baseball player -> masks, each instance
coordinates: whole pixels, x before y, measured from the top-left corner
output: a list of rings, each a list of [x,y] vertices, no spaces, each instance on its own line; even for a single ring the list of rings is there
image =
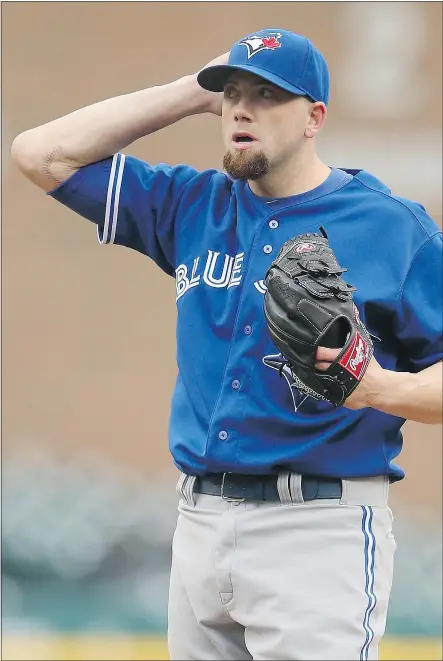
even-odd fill
[[[322,55],[308,39],[283,29],[265,29],[246,36],[200,71],[167,84],[105,100],[18,135],[11,151],[18,168],[49,196],[96,224],[99,243],[126,246],[147,256],[176,281],[178,375],[172,401],[169,440],[173,461],[178,469],[179,515],[174,538],[169,600],[168,642],[171,659],[376,659],[385,625],[392,578],[395,546],[388,496],[389,485],[405,477],[396,459],[402,448],[401,428],[407,419],[429,424],[439,423],[442,415],[442,233],[420,204],[393,195],[385,184],[364,170],[330,168],[317,156],[316,139],[326,119],[329,91],[328,67]],[[340,406],[305,393],[269,334],[264,312],[265,276],[283,244],[297,235],[317,234],[322,226],[339,263],[346,267],[360,319],[374,342],[374,353],[358,386]],[[122,152],[135,140],[199,112],[220,115],[225,151],[222,169],[199,171],[188,165],[149,164]],[[321,345],[316,355],[316,371],[328,371],[341,349]],[[363,354],[356,351],[351,360],[358,366]]]

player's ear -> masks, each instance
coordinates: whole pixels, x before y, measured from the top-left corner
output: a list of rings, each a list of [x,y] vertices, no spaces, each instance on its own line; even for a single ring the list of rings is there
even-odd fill
[[[322,127],[324,121],[326,117],[327,111],[325,104],[322,102],[312,102],[305,100],[309,103],[308,110],[308,114],[307,125],[304,133],[305,137],[309,138],[313,138],[316,134]]]

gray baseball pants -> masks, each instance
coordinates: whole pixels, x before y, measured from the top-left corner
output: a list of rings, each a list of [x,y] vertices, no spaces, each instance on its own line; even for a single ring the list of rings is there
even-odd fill
[[[168,617],[168,642],[170,658],[174,661],[191,659],[206,660],[357,660],[378,659],[378,645],[384,632],[393,573],[393,562],[396,545],[392,531],[392,514],[388,504],[388,480],[384,478],[343,480],[342,499],[303,502],[296,475],[292,492],[280,493],[281,503],[230,501],[217,496],[193,493],[194,477],[181,475],[177,487],[180,497],[178,521],[173,540]]]

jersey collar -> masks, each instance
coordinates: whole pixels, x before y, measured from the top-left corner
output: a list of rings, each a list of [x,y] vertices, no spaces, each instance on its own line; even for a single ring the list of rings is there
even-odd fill
[[[245,188],[245,194],[249,202],[263,213],[264,209],[268,208],[270,213],[274,211],[308,202],[328,194],[344,186],[353,179],[352,175],[345,171],[337,168],[332,168],[328,178],[321,184],[313,189],[300,194],[282,198],[277,198],[261,197],[254,194],[251,190],[248,183],[244,184]]]

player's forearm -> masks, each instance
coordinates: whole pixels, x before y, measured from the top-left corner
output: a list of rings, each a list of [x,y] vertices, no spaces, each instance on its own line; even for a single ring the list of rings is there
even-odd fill
[[[437,424],[442,422],[442,394],[443,363],[438,363],[417,374],[394,372],[385,370],[384,382],[380,390],[371,395],[370,406],[386,413],[418,422],[430,424]]]
[[[190,75],[165,85],[151,88],[112,98],[80,109],[48,123],[20,134],[15,140],[12,147],[12,157],[21,171],[32,181],[46,190],[50,190],[66,179],[80,167],[103,159],[123,149],[138,139],[176,122],[185,117],[205,111],[208,94],[198,86],[195,75]]]

